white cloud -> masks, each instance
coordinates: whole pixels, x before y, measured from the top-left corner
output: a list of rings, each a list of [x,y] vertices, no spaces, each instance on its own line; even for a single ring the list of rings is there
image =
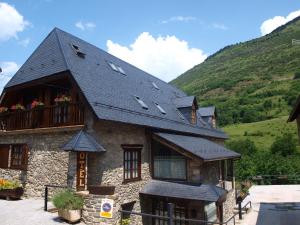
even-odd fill
[[[24,47],[27,47],[30,42],[30,39],[28,38],[21,40],[17,43]]]
[[[260,29],[262,35],[265,35],[270,33],[277,28],[282,25],[283,25],[288,22],[294,19],[299,16],[300,16],[300,10],[298,10],[293,12],[292,12],[287,16],[286,17],[282,16],[276,16],[270,19],[266,20],[261,24]]]
[[[174,17],[170,17],[169,19],[161,21],[162,24],[166,24],[172,22],[188,22],[196,20],[196,17],[188,16],[176,16]]]
[[[207,56],[201,49],[194,48],[190,48],[187,42],[183,40],[179,40],[176,36],[160,36],[156,38],[147,32],[142,32],[130,46],[123,46],[110,40],[107,41],[108,52],[150,73],[167,82],[175,78],[187,70],[204,61]]]
[[[228,30],[228,27],[223,24],[217,23],[213,23],[212,26],[213,28],[223,30]]]
[[[25,20],[23,16],[12,6],[6,3],[2,2],[0,2],[0,41],[4,41],[9,39],[12,38],[17,38],[17,34],[18,32],[22,32],[29,24],[29,22]]]
[[[83,31],[87,30],[91,30],[95,28],[96,26],[96,24],[92,22],[85,22],[79,21],[75,23],[75,26],[81,30]]]
[[[0,91],[2,91],[2,90],[5,85],[10,79],[17,71],[19,68],[19,67],[16,62],[3,61],[5,62],[0,62],[0,66],[2,70],[2,72],[0,74]]]

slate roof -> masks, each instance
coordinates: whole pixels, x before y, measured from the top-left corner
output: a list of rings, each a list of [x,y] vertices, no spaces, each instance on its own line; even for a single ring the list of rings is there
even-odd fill
[[[195,96],[187,96],[183,97],[175,98],[173,101],[177,108],[192,107],[193,103],[195,100]]]
[[[293,109],[288,119],[288,122],[290,122],[296,119],[298,116],[300,112],[300,94]]]
[[[197,110],[199,114],[203,117],[212,116],[215,114],[215,106],[210,106],[206,107],[201,107]]]
[[[198,137],[179,135],[175,134],[163,133],[154,133],[154,135],[155,135],[163,140],[175,145],[183,150],[188,152],[205,161],[234,158],[239,158],[240,156],[241,155],[228,149],[220,145],[206,139]]]
[[[171,182],[155,180],[150,180],[144,187],[139,194],[143,194],[153,196],[158,196],[176,198],[190,200],[195,200],[212,202],[216,202],[222,197],[227,195],[227,191],[219,187],[212,185],[207,184],[193,185]]]
[[[106,151],[103,146],[98,143],[93,137],[84,131],[82,130],[80,130],[77,134],[72,137],[62,148],[63,150],[68,151],[74,151],[93,152],[104,152]]]
[[[197,135],[221,138],[228,138],[224,132],[214,129],[191,125],[187,119],[182,120],[174,103],[174,99],[188,97],[185,93],[171,85],[133,66],[86,42],[76,37],[57,28],[55,28],[45,39],[8,83],[5,87],[4,92],[14,86],[25,83],[61,72],[69,71],[71,75],[81,90],[95,114],[99,119],[115,121],[180,132],[188,133]],[[115,71],[108,65],[109,61],[120,67],[125,71],[126,75],[120,73]],[[84,58],[78,56],[71,45],[77,45],[80,49],[85,54]],[[137,96],[147,104],[148,110],[143,109],[133,96]],[[166,114],[162,114],[155,103],[158,103],[166,112]],[[154,87],[153,82],[158,86],[158,89]]]

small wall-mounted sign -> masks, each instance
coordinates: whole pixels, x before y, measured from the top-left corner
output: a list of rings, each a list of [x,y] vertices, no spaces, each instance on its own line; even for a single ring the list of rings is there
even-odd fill
[[[111,199],[102,199],[101,204],[101,206],[100,217],[105,218],[112,218],[113,216],[113,207],[114,201]]]
[[[77,155],[77,189],[78,191],[82,191],[85,190],[86,182],[86,158],[87,154],[84,152],[78,152]]]

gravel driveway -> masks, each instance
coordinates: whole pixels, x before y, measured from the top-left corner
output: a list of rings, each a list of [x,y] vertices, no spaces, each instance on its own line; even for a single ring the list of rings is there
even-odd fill
[[[26,199],[24,200],[12,201],[0,200],[0,224],[3,225],[49,225],[68,224],[58,218],[57,213],[43,212],[43,200]],[[82,225],[85,223],[77,223],[77,225]]]

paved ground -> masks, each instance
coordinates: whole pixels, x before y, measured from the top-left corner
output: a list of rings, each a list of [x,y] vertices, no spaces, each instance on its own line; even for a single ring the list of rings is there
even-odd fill
[[[245,201],[250,200],[252,201],[252,209],[249,214],[244,215],[244,219],[238,224],[245,225],[300,225],[300,185],[263,185],[261,186],[254,186],[250,188],[250,194]]]
[[[67,223],[61,220],[57,217],[57,213],[43,212],[43,200],[25,199],[27,200],[12,201],[0,200],[0,224],[3,225],[56,225],[60,224],[62,225]],[[75,225],[81,225],[84,223],[78,223]]]

